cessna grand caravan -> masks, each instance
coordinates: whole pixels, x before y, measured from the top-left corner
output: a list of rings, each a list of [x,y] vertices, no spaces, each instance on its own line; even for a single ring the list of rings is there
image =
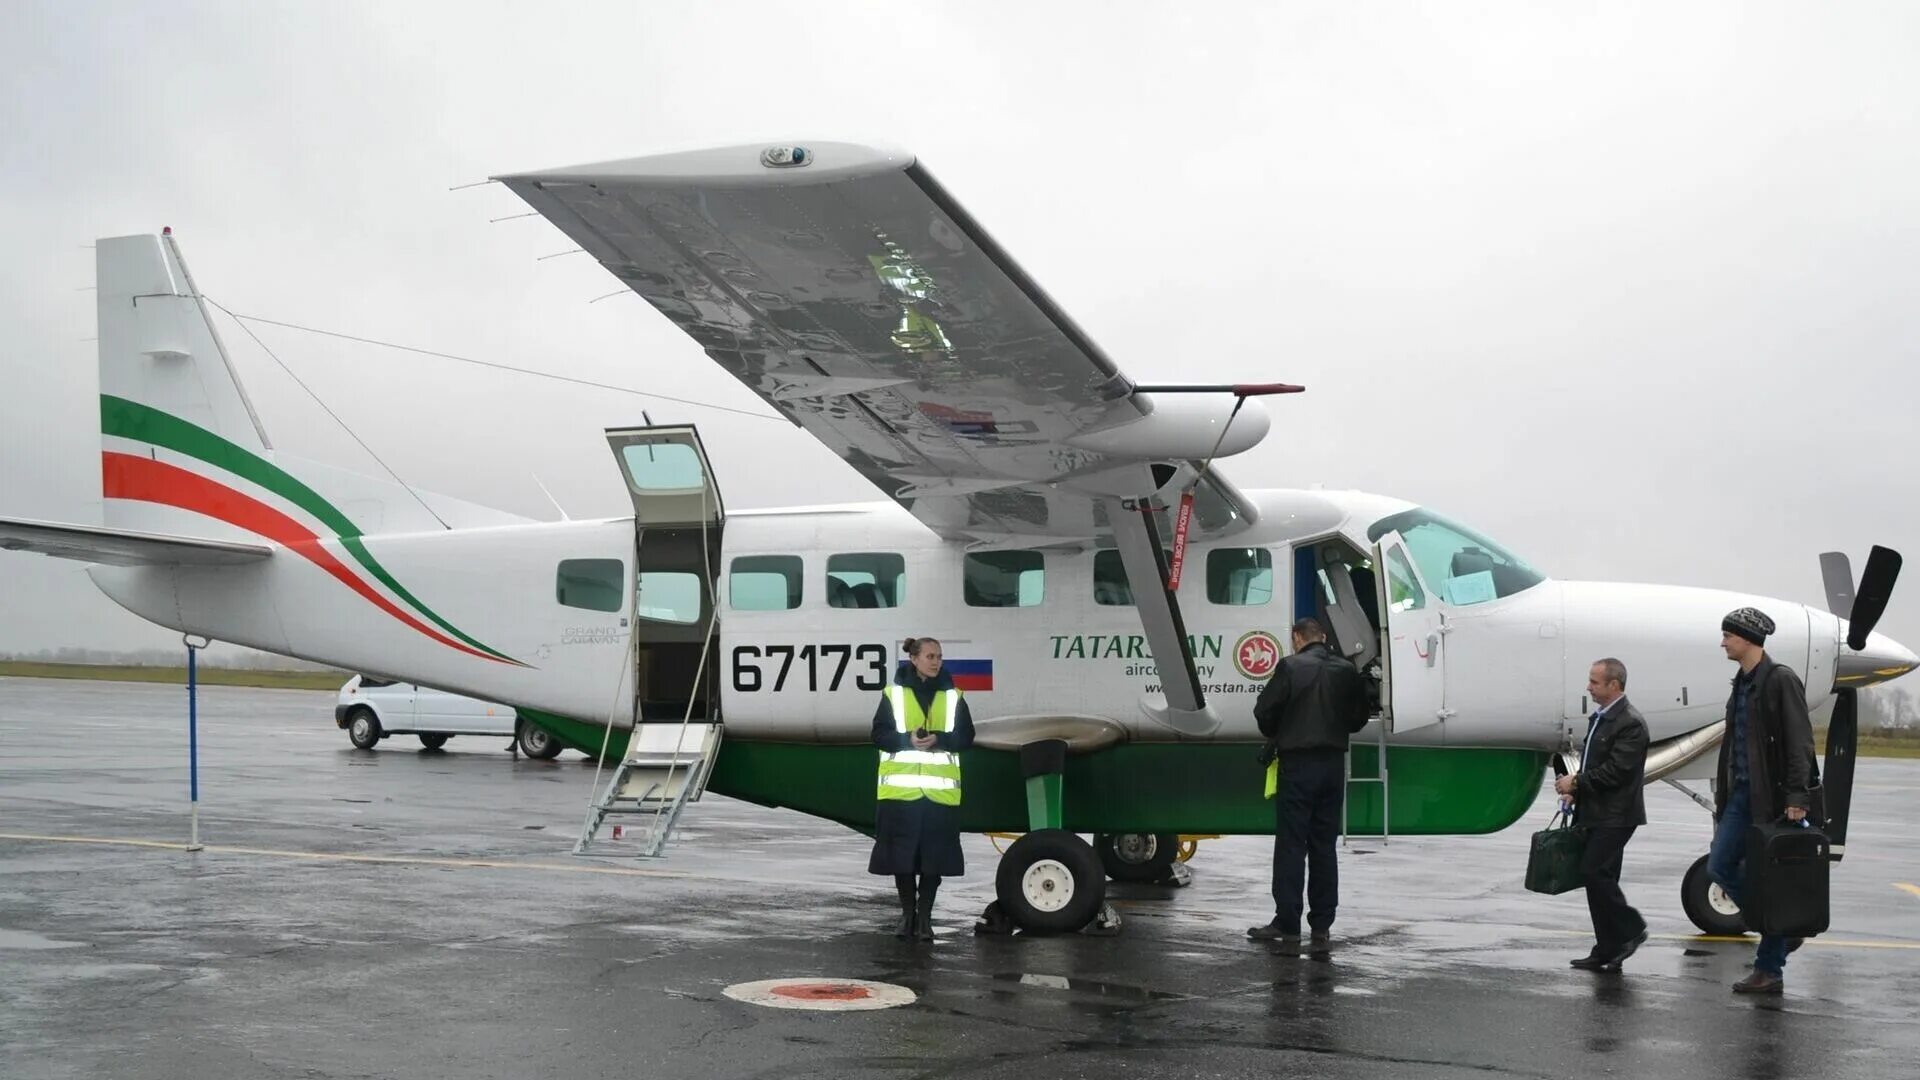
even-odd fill
[[[976,718],[978,745],[965,756],[962,816],[967,830],[1023,832],[997,874],[999,904],[1017,926],[1073,930],[1097,914],[1106,879],[1083,834],[1136,836],[1163,860],[1180,834],[1271,833],[1250,706],[1284,651],[1290,622],[1311,615],[1378,686],[1378,719],[1356,742],[1354,774],[1389,779],[1351,788],[1348,833],[1481,834],[1513,824],[1536,799],[1548,763],[1583,731],[1589,661],[1619,656],[1654,735],[1654,776],[1705,775],[1718,737],[1730,668],[1715,644],[1722,614],[1751,604],[1779,625],[1768,650],[1804,674],[1811,707],[1841,697],[1835,728],[1851,724],[1852,690],[1910,671],[1915,654],[1872,630],[1898,558],[1877,555],[1856,590],[1843,559],[1828,563],[1832,611],[1767,597],[1689,588],[1553,580],[1490,538],[1425,507],[1360,492],[1237,489],[1209,466],[1258,444],[1271,422],[1255,394],[1298,387],[1148,387],[1125,376],[911,156],[853,145],[721,148],[499,178],[704,349],[712,360],[875,484],[882,502],[729,514],[694,428],[666,425],[608,432],[634,514],[609,521],[532,521],[276,453],[170,234],[106,238],[97,245],[104,527],[0,519],[0,545],[86,561],[99,588],[136,615],[187,633],[507,703],[569,746],[620,756],[636,727],[693,720],[725,727],[703,777],[710,791],[866,828],[874,819],[876,754],[868,740],[875,693],[892,678],[906,634],[938,637]],[[1738,916],[1694,873],[1686,907],[1705,928]]]

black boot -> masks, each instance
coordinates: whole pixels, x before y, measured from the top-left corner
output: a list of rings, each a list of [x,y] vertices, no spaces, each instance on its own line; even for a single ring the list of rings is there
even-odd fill
[[[909,874],[895,875],[897,888],[902,910],[902,916],[895,933],[896,938],[904,940],[912,938],[915,932],[916,908],[916,890],[913,876]]]
[[[930,875],[923,875],[920,885],[914,923],[914,934],[920,941],[929,942],[935,940],[931,920],[931,914],[940,879]]]

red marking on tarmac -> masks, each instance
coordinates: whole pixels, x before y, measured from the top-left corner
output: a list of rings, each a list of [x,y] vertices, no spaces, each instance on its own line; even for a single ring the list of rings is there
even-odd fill
[[[769,992],[775,996],[806,1001],[852,1001],[869,999],[873,996],[867,987],[833,982],[787,984],[772,988]]]

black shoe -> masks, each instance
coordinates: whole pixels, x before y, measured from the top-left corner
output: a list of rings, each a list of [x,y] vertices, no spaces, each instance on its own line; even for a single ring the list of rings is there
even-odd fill
[[[1625,943],[1605,960],[1608,966],[1617,967],[1634,954],[1643,945],[1649,940],[1649,932],[1643,928],[1636,936]]]
[[[1277,923],[1271,923],[1264,925],[1250,928],[1246,931],[1248,938],[1259,941],[1290,941],[1295,944],[1299,942],[1300,935],[1298,931],[1284,928]]]
[[[894,936],[899,939],[906,940],[912,938],[915,930],[915,913],[911,911],[906,911],[902,915]]]
[[[1331,941],[1330,932],[1326,930],[1319,930],[1311,932],[1308,947],[1311,952],[1318,953],[1331,951]]]
[[[933,905],[933,898],[929,895],[922,895],[913,922],[913,929],[914,935],[919,941],[928,942],[935,940],[931,919],[931,912]]]
[[[1608,963],[1607,958],[1599,955],[1597,950],[1583,957],[1574,959],[1569,961],[1570,966],[1578,970],[1593,971],[1602,970]]]

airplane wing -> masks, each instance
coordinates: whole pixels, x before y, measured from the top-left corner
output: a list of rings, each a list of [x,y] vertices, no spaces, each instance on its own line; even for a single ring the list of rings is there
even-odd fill
[[[89,526],[0,517],[0,550],[26,551],[85,562],[125,566],[178,564],[193,565],[232,565],[269,557],[273,550],[267,546]]]
[[[1268,429],[1266,413],[1252,402],[1228,423],[1231,397],[1144,394],[912,157],[843,143],[801,148],[733,147],[498,177],[705,349],[710,357],[945,538],[978,546],[1090,546],[1112,542],[1112,517],[1127,499],[1160,509],[1194,484],[1199,462],[1255,445]],[[1251,523],[1254,507],[1210,470],[1194,491],[1193,538],[1220,537]]]

